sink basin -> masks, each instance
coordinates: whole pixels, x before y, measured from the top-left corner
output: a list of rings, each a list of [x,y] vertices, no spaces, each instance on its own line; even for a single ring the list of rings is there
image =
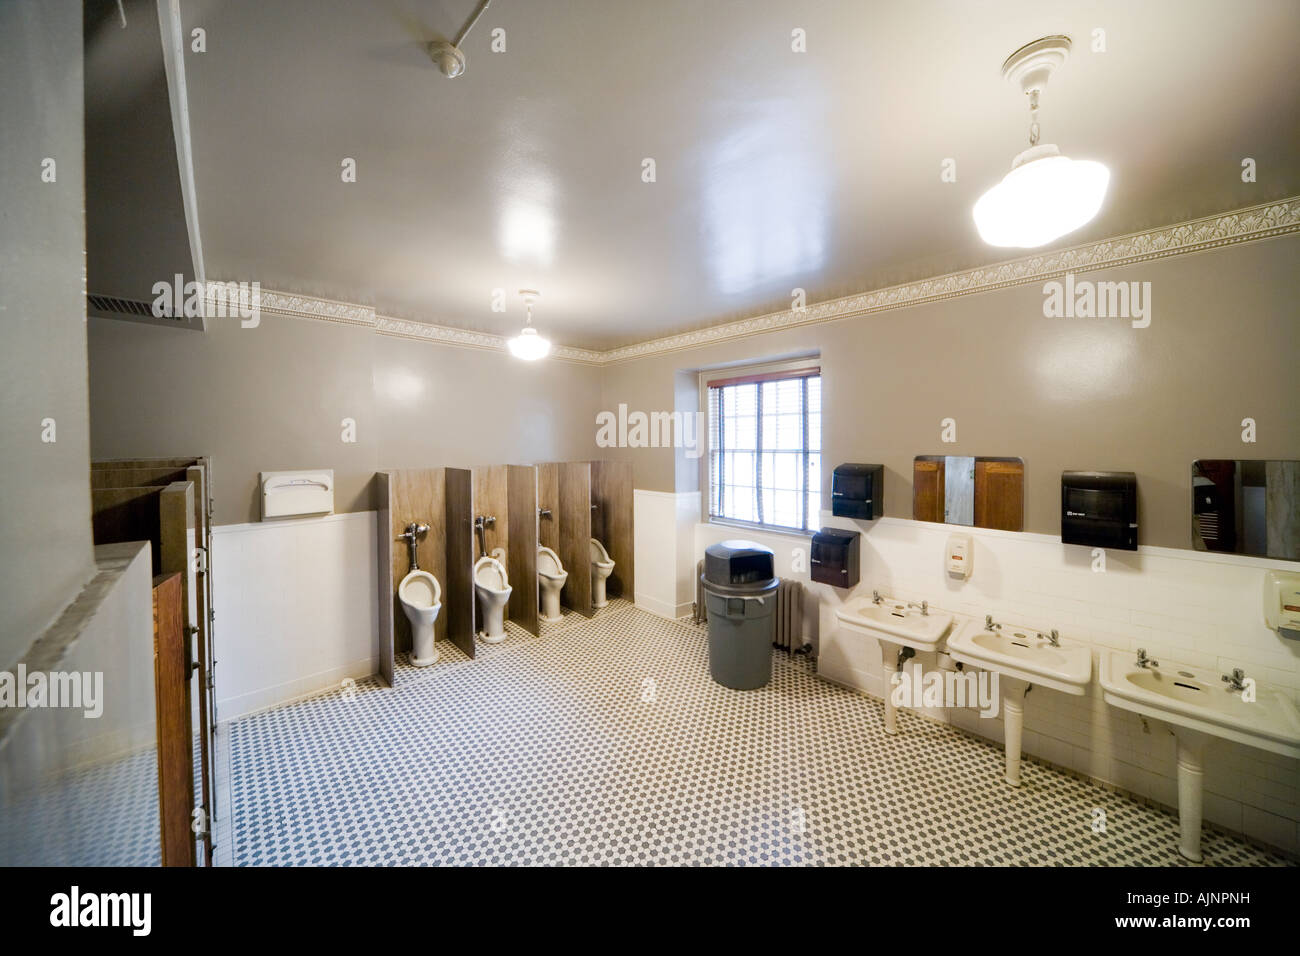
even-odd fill
[[[905,602],[885,598],[880,605],[872,603],[871,598],[859,598],[846,603],[836,610],[837,618],[848,630],[866,634],[888,643],[911,648],[916,651],[933,651],[950,629],[953,618],[951,614],[935,610],[923,615],[919,608],[909,608]]]
[[[1180,833],[1179,852],[1189,860],[1200,862],[1204,763],[1208,744],[1216,739],[1225,739],[1300,759],[1300,715],[1291,699],[1279,690],[1263,685],[1255,685],[1255,701],[1244,701],[1242,692],[1223,682],[1218,673],[1170,661],[1139,668],[1132,653],[1112,651],[1102,655],[1100,679],[1104,700],[1111,705],[1167,724],[1176,740]]]
[[[1112,651],[1102,657],[1100,681],[1105,701],[1111,705],[1174,725],[1295,758],[1300,758],[1300,716],[1294,704],[1283,692],[1265,685],[1256,685],[1254,702],[1243,702],[1241,692],[1233,690],[1217,673],[1167,661],[1161,666],[1137,667],[1132,653]]]
[[[1073,695],[1083,695],[1092,677],[1092,660],[1090,647],[1062,640],[1059,647],[1040,637],[1035,629],[1005,624],[1000,630],[964,630],[953,635],[948,642],[948,652],[956,661]]]
[[[934,651],[947,635],[953,623],[953,614],[931,609],[927,614],[901,600],[884,598],[877,604],[867,597],[853,599],[835,610],[842,627],[850,632],[872,637],[879,642],[884,673],[883,720],[885,733],[897,734],[897,710],[891,690],[897,683],[906,661],[918,652]]]
[[[1004,723],[1005,761],[1005,781],[1012,786],[1020,786],[1021,745],[1023,730],[1023,702],[1030,686],[1039,686],[1074,695],[1083,695],[1092,678],[1092,657],[1090,647],[1063,640],[1056,647],[1035,629],[1017,625],[1002,625],[994,629],[977,629],[974,624],[951,635],[948,641],[948,652],[954,661],[995,673],[1006,680],[1000,680]]]

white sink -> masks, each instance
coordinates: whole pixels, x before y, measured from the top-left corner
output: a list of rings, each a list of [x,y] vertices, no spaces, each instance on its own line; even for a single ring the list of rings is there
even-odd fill
[[[948,652],[956,661],[1073,695],[1083,695],[1092,677],[1092,660],[1090,647],[1064,640],[1057,646],[1035,629],[1004,624],[1000,630],[967,628],[954,633],[948,640]]]
[[[999,675],[1004,727],[1005,753],[1005,781],[1012,786],[1019,786],[1023,728],[1023,701],[1031,686],[1039,686],[1078,696],[1084,694],[1092,678],[1092,657],[1090,647],[1061,639],[1055,646],[1046,635],[1032,628],[1007,624],[990,626],[986,625],[982,630],[973,625],[957,631],[948,640],[948,652],[953,659],[964,666],[973,666]]]
[[[1114,706],[1177,726],[1295,758],[1300,758],[1300,714],[1288,696],[1279,690],[1263,685],[1255,685],[1255,702],[1243,702],[1242,693],[1223,681],[1220,674],[1166,660],[1157,666],[1138,667],[1133,653],[1112,651],[1102,656],[1100,681],[1105,701]]]
[[[847,602],[836,610],[837,618],[848,630],[863,633],[894,645],[911,648],[915,651],[933,651],[947,634],[953,619],[950,613],[932,610],[924,614],[920,609],[894,599],[883,599],[879,605],[864,597]]]
[[[878,604],[870,598],[855,598],[835,610],[842,627],[849,631],[876,639],[880,645],[885,680],[883,718],[885,733],[897,734],[897,710],[891,693],[906,660],[918,653],[935,651],[948,634],[953,622],[953,615],[940,611],[924,609],[896,599],[882,598]]]
[[[1255,684],[1253,701],[1243,700],[1243,693],[1222,680],[1222,675],[1168,660],[1139,666],[1133,653],[1112,651],[1102,654],[1100,680],[1104,700],[1111,705],[1166,724],[1176,740],[1180,833],[1179,853],[1190,860],[1200,861],[1204,760],[1209,743],[1223,738],[1293,758],[1300,758],[1300,715],[1290,697],[1275,688]]]

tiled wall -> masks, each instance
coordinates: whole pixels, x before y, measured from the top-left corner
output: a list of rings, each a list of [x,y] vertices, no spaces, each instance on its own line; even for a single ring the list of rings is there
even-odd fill
[[[818,615],[819,674],[882,697],[885,687],[877,642],[839,630],[833,609],[845,600],[874,588],[892,596],[916,600],[981,620],[989,612],[998,620],[1060,630],[1063,636],[1094,646],[1094,685],[1080,698],[1036,687],[1026,698],[1024,751],[1170,805],[1177,805],[1175,750],[1172,737],[1153,728],[1147,733],[1138,717],[1105,704],[1095,682],[1098,652],[1144,648],[1154,657],[1227,672],[1237,666],[1261,683],[1279,686],[1300,699],[1300,643],[1285,640],[1263,625],[1263,575],[1267,568],[1300,569],[1300,565],[1156,548],[1106,553],[1106,571],[1095,573],[1090,549],[1066,546],[1049,536],[968,529],[974,540],[973,572],[967,582],[949,580],[942,565],[948,527],[889,517],[868,525],[842,521],[823,513],[823,521],[864,530],[862,580],[854,593],[810,584],[820,604]],[[1207,755],[1205,818],[1293,853],[1300,852],[1300,762],[1233,743],[1219,742]],[[728,537],[755,538],[775,549],[779,573],[807,580],[807,574],[791,571],[795,548],[807,548],[808,538],[756,533],[701,523],[694,534],[697,555],[708,543]],[[929,715],[1001,741],[1001,718],[980,718],[975,711],[937,711]],[[934,668],[938,662],[920,656],[908,665]]]

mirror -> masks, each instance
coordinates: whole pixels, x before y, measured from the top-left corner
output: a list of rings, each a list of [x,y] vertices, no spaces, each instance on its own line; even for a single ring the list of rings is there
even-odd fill
[[[1023,531],[1024,467],[1022,459],[1000,457],[944,456],[916,456],[914,461],[913,518],[919,520],[1012,531]]]
[[[1192,538],[1195,549],[1300,561],[1300,460],[1246,460],[1216,459],[1194,461],[1192,467]]]

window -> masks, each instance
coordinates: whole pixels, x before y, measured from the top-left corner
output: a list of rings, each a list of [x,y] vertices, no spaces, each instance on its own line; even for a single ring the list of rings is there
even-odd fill
[[[819,523],[821,479],[820,368],[794,367],[778,371],[706,379],[709,435],[708,516],[792,530],[809,530]]]

